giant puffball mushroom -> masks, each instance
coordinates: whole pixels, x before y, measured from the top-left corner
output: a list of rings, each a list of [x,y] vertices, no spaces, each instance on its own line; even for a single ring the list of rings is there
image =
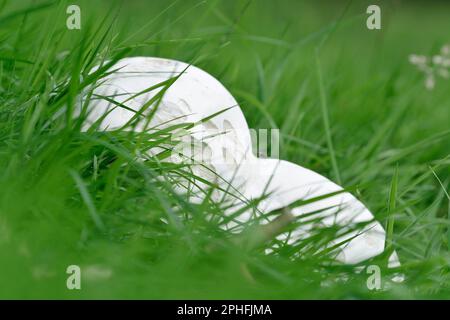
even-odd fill
[[[133,57],[120,60],[113,67],[114,72],[101,79],[101,83],[94,89],[94,97],[112,97],[115,101],[115,105],[106,99],[97,100],[89,108],[89,113],[85,122],[85,129],[109,112],[100,123],[99,130],[113,130],[123,127],[136,113],[116,106],[118,102],[137,112],[164,87],[148,89],[170,79],[177,77],[164,93],[150,122],[143,121],[133,128],[138,131],[166,127],[175,123],[191,122],[199,124],[192,129],[191,135],[204,144],[202,165],[194,165],[196,176],[221,185],[233,186],[229,190],[236,190],[236,194],[247,200],[269,195],[258,204],[258,209],[264,213],[284,208],[301,199],[306,200],[321,196],[334,195],[290,209],[290,214],[297,217],[306,213],[320,212],[322,218],[321,223],[326,226],[338,225],[344,230],[353,224],[367,222],[363,229],[352,231],[335,240],[335,244],[343,242],[335,260],[349,264],[355,264],[381,254],[385,246],[385,231],[379,222],[373,221],[374,217],[364,205],[348,192],[337,193],[343,189],[328,179],[308,169],[284,160],[258,158],[253,155],[251,137],[246,120],[236,100],[218,80],[199,68],[182,62],[166,59],[146,57]],[[309,231],[299,228],[289,235],[289,242],[303,238]],[[400,265],[395,251],[389,259],[389,266],[394,267]],[[253,213],[245,212],[235,219],[241,222],[250,220]],[[215,195],[217,199],[223,199],[228,197],[218,189]],[[191,199],[195,202],[201,200],[201,191],[196,199]],[[201,120],[217,113],[217,115],[203,122]],[[287,234],[280,234],[279,238],[286,238]],[[217,174],[212,174],[205,167],[209,168]],[[223,133],[215,135],[211,131]]]

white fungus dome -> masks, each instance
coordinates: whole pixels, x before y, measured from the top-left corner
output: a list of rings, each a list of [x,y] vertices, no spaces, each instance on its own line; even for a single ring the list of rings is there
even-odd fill
[[[94,95],[98,97],[104,96],[113,97],[116,102],[123,104],[133,111],[118,107],[109,101],[101,98],[91,105],[85,127],[86,128],[103,116],[106,112],[110,112],[101,123],[99,130],[111,130],[121,128],[149,101],[163,88],[161,87],[145,92],[149,88],[177,76],[177,80],[165,92],[151,121],[146,125],[145,118],[133,129],[138,131],[167,127],[176,123],[197,122],[221,111],[227,110],[193,127],[189,133],[192,138],[201,142],[202,150],[201,164],[193,166],[195,174],[204,179],[216,183],[232,195],[231,200],[241,207],[247,200],[258,198],[266,194],[270,195],[259,204],[258,209],[264,213],[285,207],[298,200],[305,200],[343,190],[342,188],[328,179],[312,171],[290,162],[274,159],[259,159],[252,154],[252,143],[248,126],[244,116],[236,100],[218,80],[199,68],[182,62],[167,59],[144,57],[134,57],[120,60],[112,69],[116,71],[102,79],[94,91]],[[344,230],[355,223],[370,222],[361,230],[351,232],[334,242],[352,239],[341,246],[336,259],[345,263],[357,263],[382,253],[385,245],[385,231],[365,206],[347,191],[292,209],[292,215],[299,216],[313,212],[320,212],[321,223],[326,226],[338,225]],[[308,228],[300,228],[289,235],[289,241],[296,241],[309,233]],[[215,199],[230,198],[227,193],[215,190]],[[245,212],[236,219],[246,221],[252,217],[253,212]],[[391,267],[400,265],[395,251],[390,260]],[[201,189],[197,198],[191,201],[201,201]],[[145,114],[149,114],[154,105],[148,108]],[[281,234],[279,238],[286,238],[288,234]]]

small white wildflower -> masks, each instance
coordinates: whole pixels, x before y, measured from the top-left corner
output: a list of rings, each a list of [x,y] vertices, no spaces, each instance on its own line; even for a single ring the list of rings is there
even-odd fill
[[[423,72],[425,75],[425,80],[424,84],[426,89],[431,90],[435,88],[436,82],[436,78],[439,77],[446,79],[450,77],[449,69],[450,67],[450,45],[448,44],[442,47],[439,54],[433,56],[429,58],[423,55],[413,54],[409,55],[409,62],[417,67],[419,71]]]
[[[437,55],[433,57],[433,63],[436,65],[441,65],[443,63],[444,59],[442,56],[438,55]]]
[[[427,57],[426,57],[422,55],[411,54],[409,57],[409,60],[411,64],[418,65],[423,65],[427,63]]]
[[[425,85],[426,89],[430,90],[434,89],[435,85],[435,80],[433,75],[431,74],[429,75],[428,75],[425,81]]]

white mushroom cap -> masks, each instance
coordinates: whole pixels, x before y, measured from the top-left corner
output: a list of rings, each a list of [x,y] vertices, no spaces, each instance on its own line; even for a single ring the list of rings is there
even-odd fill
[[[182,62],[159,58],[135,57],[120,60],[111,68],[117,71],[104,78],[94,91],[94,95],[101,96],[106,96],[136,111],[140,111],[141,107],[163,89],[161,87],[139,95],[138,94],[169,79],[179,76],[177,80],[168,88],[158,106],[158,110],[146,127],[145,119],[134,129],[140,131],[147,129],[168,127],[180,123],[196,123],[218,112],[223,112],[203,123],[197,125],[190,132],[192,138],[206,143],[206,149],[201,150],[203,163],[218,174],[216,176],[202,166],[193,166],[196,174],[206,175],[208,179],[215,179],[222,183],[222,187],[230,189],[226,182],[233,180],[233,186],[244,183],[247,170],[244,165],[238,165],[245,157],[254,157],[251,153],[251,140],[249,130],[244,116],[235,99],[218,80],[202,70],[196,67]],[[117,106],[104,99],[98,99],[90,109],[83,129],[87,129],[107,112],[109,113],[100,124],[99,130],[112,130],[121,128],[134,116],[134,112]],[[185,151],[185,157],[194,156]],[[145,114],[150,113],[150,107]],[[223,147],[217,149],[218,144]]]
[[[114,100],[137,111],[158,92],[161,88],[147,92],[139,96],[135,95],[175,76],[180,76],[166,91],[153,118],[146,128],[143,121],[134,130],[143,130],[157,126],[161,127],[183,122],[197,122],[227,108],[233,107],[195,127],[192,134],[195,138],[206,142],[209,154],[203,161],[236,190],[245,199],[259,198],[265,194],[270,194],[258,207],[263,213],[282,208],[300,199],[305,200],[342,190],[342,188],[321,175],[295,164],[281,160],[256,158],[251,151],[252,145],[248,126],[244,116],[235,99],[219,81],[199,68],[182,62],[167,59],[144,57],[134,57],[120,60],[113,68],[118,70],[106,77],[93,93],[100,96],[114,96]],[[322,210],[322,224],[329,226],[337,224],[345,228],[353,223],[370,222],[364,229],[347,234],[341,239],[337,239],[335,243],[355,237],[343,245],[336,259],[345,263],[357,263],[382,253],[385,245],[385,231],[365,206],[347,191],[333,196],[293,209],[292,213],[297,216]],[[102,122],[100,130],[110,130],[120,128],[132,118],[135,113],[122,108],[115,108]],[[99,100],[91,109],[86,124],[86,128],[115,106],[106,100]],[[292,233],[290,240],[300,239],[309,231],[300,229]],[[208,171],[199,169],[195,173],[204,179],[215,179]],[[390,266],[399,266],[398,258],[394,252],[390,260]],[[224,133],[214,138],[206,138],[212,129]],[[251,213],[247,212],[237,218],[242,222],[250,219]],[[221,199],[223,194],[219,193],[216,198]]]

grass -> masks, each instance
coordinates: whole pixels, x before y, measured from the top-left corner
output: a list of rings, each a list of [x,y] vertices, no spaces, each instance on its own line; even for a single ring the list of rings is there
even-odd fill
[[[365,26],[367,2],[337,2],[283,1],[281,5],[271,1],[81,1],[82,30],[68,30],[65,26],[67,1],[0,1],[0,298],[261,298],[284,299],[450,298],[449,186],[450,82],[442,79],[431,92],[424,88],[422,75],[406,61],[410,52],[431,55],[449,40],[448,4],[444,2],[381,2],[383,30],[370,32]],[[240,236],[233,236],[221,229],[220,219],[206,219],[205,216],[221,217],[224,205],[207,199],[201,204],[190,203],[173,189],[180,177],[193,178],[188,166],[164,163],[164,155],[137,162],[136,155],[168,141],[171,131],[160,130],[148,135],[120,130],[105,133],[80,131],[82,117],[60,116],[63,109],[73,110],[78,96],[102,78],[110,65],[122,57],[139,55],[167,57],[193,63],[217,77],[236,96],[251,128],[279,128],[281,132],[281,157],[341,181],[344,186],[363,185],[353,191],[388,229],[388,243],[400,254],[401,270],[387,270],[384,255],[362,265],[379,264],[385,285],[394,272],[404,273],[405,281],[378,292],[367,290],[367,274],[356,266],[330,265],[329,257],[316,251],[336,235],[337,230],[319,229],[306,241],[290,245],[275,242],[261,243],[256,225],[248,224]],[[82,290],[72,291],[66,289],[66,267],[74,263],[83,271]],[[264,254],[265,246],[279,245],[273,254]],[[107,65],[89,76],[92,67],[102,62]]]

